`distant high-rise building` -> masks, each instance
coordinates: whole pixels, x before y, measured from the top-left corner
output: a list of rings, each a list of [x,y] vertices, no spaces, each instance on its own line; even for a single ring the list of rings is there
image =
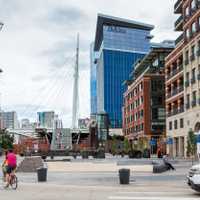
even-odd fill
[[[49,111],[45,112],[39,112],[37,113],[38,117],[38,126],[42,128],[53,128],[54,126],[55,115],[54,111]]]
[[[12,129],[20,128],[18,126],[18,122],[17,113],[14,111],[10,111],[12,112],[1,112],[1,113],[3,128]]]
[[[91,45],[92,48],[91,53],[91,114],[98,113],[104,111],[108,113],[111,126],[111,128],[122,128],[122,115],[123,93],[125,92],[126,86],[123,86],[123,82],[129,78],[129,74],[131,73],[133,64],[139,59],[143,58],[150,50],[150,40],[152,37],[149,32],[154,28],[154,26],[130,20],[123,19],[99,14],[97,22],[96,33],[94,45]]]
[[[30,120],[28,119],[22,119],[21,122],[21,128],[23,129],[27,129],[31,127]]]

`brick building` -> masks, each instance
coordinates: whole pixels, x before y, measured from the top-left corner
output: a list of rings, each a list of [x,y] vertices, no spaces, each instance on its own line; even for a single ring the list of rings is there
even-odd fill
[[[180,15],[175,23],[175,30],[181,32],[181,35],[177,38],[176,43],[176,47],[172,53],[166,58],[166,100],[167,122],[167,136],[170,142],[168,142],[168,152],[171,156],[178,157],[186,157],[187,147],[187,136],[190,129],[197,133],[200,129],[200,111],[199,107],[200,103],[199,99],[200,99],[200,52],[200,0],[177,0],[177,1],[174,7],[174,12]]]
[[[153,140],[155,141],[155,145],[153,149],[154,153],[156,153],[157,146],[163,141],[163,137],[165,137],[165,126],[166,128],[165,119],[165,73],[164,75],[165,57],[174,49],[174,43],[167,41],[159,44],[153,44],[150,53],[145,56],[142,60],[137,62],[137,63],[134,67],[133,79],[129,81],[126,81],[128,88],[124,95],[123,118],[123,132],[125,136],[131,141],[137,139],[142,139],[145,147],[149,147],[149,142]]]

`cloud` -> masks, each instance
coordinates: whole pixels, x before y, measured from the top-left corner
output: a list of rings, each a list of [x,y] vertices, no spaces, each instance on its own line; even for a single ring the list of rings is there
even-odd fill
[[[48,17],[48,21],[50,21],[50,22],[60,26],[77,26],[77,24],[84,21],[85,20],[87,20],[87,16],[84,11],[83,12],[80,8],[72,7],[67,7],[63,8],[59,7],[54,9],[49,13]]]
[[[89,116],[90,110],[89,76],[90,60],[90,43],[94,40],[96,25],[97,13],[103,13],[153,24],[157,28],[152,32],[155,36],[154,41],[159,41],[167,39],[175,39],[177,35],[173,30],[173,25],[176,17],[173,13],[173,6],[175,0],[171,1],[153,0],[149,1],[145,0],[136,0],[132,1],[128,0],[61,0],[57,1],[53,0],[47,0],[43,1],[39,0],[0,0],[0,21],[3,21],[5,25],[0,33],[0,66],[3,66],[3,73],[0,79],[0,90],[2,94],[2,107],[6,110],[16,110],[20,118],[29,117],[36,119],[36,108],[55,110],[63,119],[65,126],[70,126],[72,109],[73,79],[73,68],[75,60],[76,40],[78,31],[80,34],[80,117]],[[25,108],[26,112],[22,112]]]

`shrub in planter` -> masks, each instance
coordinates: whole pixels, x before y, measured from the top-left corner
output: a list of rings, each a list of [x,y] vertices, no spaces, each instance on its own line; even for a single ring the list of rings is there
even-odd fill
[[[150,158],[150,150],[148,149],[144,149],[143,153],[143,157],[146,158]]]
[[[81,155],[83,159],[88,159],[89,155],[89,152],[87,151],[83,151],[82,150]]]

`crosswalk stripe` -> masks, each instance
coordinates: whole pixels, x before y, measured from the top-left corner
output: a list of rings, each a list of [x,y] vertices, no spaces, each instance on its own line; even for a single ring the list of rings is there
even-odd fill
[[[185,197],[187,198],[183,197],[157,197],[159,196],[153,197],[139,197],[123,196],[109,196],[108,199],[113,200],[199,200],[199,198],[193,198],[191,197],[192,198]]]

